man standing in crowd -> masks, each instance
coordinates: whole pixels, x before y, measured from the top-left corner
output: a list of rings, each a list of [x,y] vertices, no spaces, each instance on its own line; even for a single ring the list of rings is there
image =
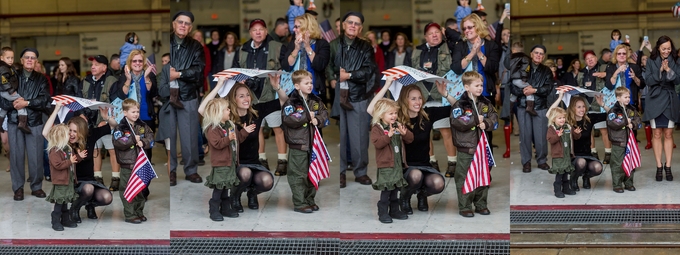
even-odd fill
[[[282,44],[273,40],[268,34],[265,21],[261,19],[255,19],[250,22],[249,31],[251,39],[242,45],[241,49],[234,57],[233,67],[238,68],[244,68],[266,70],[280,70],[281,66],[279,61],[280,51]],[[276,172],[282,173],[286,171],[287,167],[287,146],[281,126],[281,114],[279,109],[266,116],[260,116],[264,118],[262,126],[266,124],[274,130],[276,144],[278,152],[278,156]],[[269,78],[259,78],[255,77],[247,80],[245,82],[254,94],[256,104],[268,102],[275,99],[276,92],[271,85]],[[259,160],[268,170],[269,168],[265,150],[265,142],[262,129],[260,129],[259,140]]]
[[[584,56],[586,66],[579,73],[583,75],[580,81],[578,76],[576,80],[581,82],[580,86],[589,90],[600,91],[605,85],[604,79],[606,75],[605,70],[608,62],[601,65],[593,51],[585,51]],[[605,149],[605,156],[611,152],[611,144],[606,134],[606,126],[604,126],[604,121],[599,123],[594,123],[594,129],[604,130],[605,135],[602,137]],[[600,159],[594,141],[591,144],[591,152],[593,157]],[[600,111],[600,106],[596,104],[591,104],[591,111]],[[605,49],[601,52],[608,52],[609,56],[602,58],[611,58],[611,52],[609,49]],[[610,157],[605,157],[604,165],[608,163]],[[593,98],[588,98],[589,102],[593,103]],[[594,131],[592,135],[594,135]]]
[[[198,89],[202,86],[201,82],[205,65],[205,57],[202,45],[197,41],[187,36],[191,32],[194,19],[193,13],[186,11],[180,11],[174,15],[172,24],[173,30],[170,40],[171,47],[169,76],[170,80],[170,99],[173,107],[170,107],[170,130],[178,130],[181,143],[182,158],[184,167],[185,179],[195,183],[202,183],[202,177],[197,173],[198,155],[198,135],[200,131],[198,125]],[[170,186],[176,186],[177,151],[176,144],[176,136],[171,136],[171,161]],[[179,88],[173,90],[173,82]]]
[[[346,171],[348,163],[347,154],[348,138],[351,131],[352,137],[350,152],[354,169],[355,181],[368,186],[373,182],[367,175],[369,132],[369,117],[366,111],[371,98],[375,80],[375,72],[376,68],[373,48],[369,42],[359,38],[362,31],[364,19],[363,14],[356,12],[349,12],[343,16],[342,22],[343,34],[331,43],[331,58],[329,62],[329,67],[337,79],[336,86],[348,91],[347,104],[341,104],[340,119],[341,161],[340,188],[346,187]]]
[[[108,68],[111,74],[115,77],[120,77],[120,76],[122,73],[120,58],[119,54],[112,54],[110,60],[109,68]]]
[[[604,48],[601,52],[601,59],[598,60],[598,64],[602,66],[603,65],[605,66],[611,62],[611,58],[612,54],[611,50],[607,48]]]
[[[20,201],[24,199],[25,168],[25,157],[28,156],[28,169],[31,194],[39,198],[44,198],[47,194],[42,190],[43,170],[43,161],[44,139],[42,135],[43,123],[42,113],[49,110],[51,99],[49,94],[47,78],[40,73],[34,70],[39,54],[35,48],[26,48],[21,52],[20,57],[23,68],[14,75],[19,79],[17,93],[22,97],[12,101],[2,98],[0,100],[0,107],[7,111],[9,144],[12,151],[10,155],[11,182],[15,201]],[[31,133],[25,133],[18,128],[18,113],[19,109],[27,109],[27,123]]]
[[[91,70],[91,74],[87,76],[83,80],[83,94],[87,98],[103,102],[110,102],[109,90],[113,84],[117,83],[117,78],[112,75],[108,68],[109,63],[107,58],[102,55],[97,55],[88,59],[92,61]],[[99,150],[103,148],[109,152],[112,169],[112,177],[110,190],[117,190],[118,186],[120,168],[115,154],[111,135],[105,135],[96,142],[95,148]],[[94,172],[95,180],[103,185],[104,183],[101,172],[102,168],[103,153],[94,153]],[[98,122],[105,121],[98,118]]]
[[[283,18],[278,18],[275,23],[275,26],[270,33],[273,40],[280,43],[287,43],[289,42],[288,38],[289,34],[289,28],[287,20]]]

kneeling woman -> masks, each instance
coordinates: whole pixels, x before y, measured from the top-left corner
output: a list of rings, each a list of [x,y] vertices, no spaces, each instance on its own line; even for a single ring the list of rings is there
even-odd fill
[[[109,117],[107,109],[100,109],[101,122],[95,126],[97,122],[97,116],[95,111],[86,108],[76,112],[72,118],[68,120],[67,125],[69,129],[69,138],[68,142],[73,151],[78,151],[82,160],[75,165],[77,183],[73,186],[78,194],[78,198],[72,205],[70,210],[71,220],[81,224],[81,219],[79,213],[81,207],[85,205],[87,212],[87,217],[91,219],[98,219],[94,207],[109,205],[112,201],[112,194],[107,187],[95,180],[94,175],[94,165],[93,154],[99,153],[95,148],[96,141],[105,135],[110,134],[113,127],[117,126],[115,119]],[[53,113],[45,124],[44,130],[48,130],[53,126],[61,105],[58,103]]]

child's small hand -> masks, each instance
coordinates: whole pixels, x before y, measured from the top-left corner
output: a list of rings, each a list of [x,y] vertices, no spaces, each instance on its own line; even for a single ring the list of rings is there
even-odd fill
[[[235,132],[230,132],[228,137],[229,137],[230,140],[234,140],[236,139],[236,135]]]
[[[79,154],[80,158],[84,158],[83,159],[87,157],[87,150],[78,150],[78,156]]]
[[[140,140],[138,140],[137,143],[137,145],[139,148],[143,148],[144,146],[142,141]]]
[[[314,125],[314,126],[318,126],[318,120],[315,118],[314,117],[310,123]]]
[[[630,129],[633,129],[633,127],[632,123],[630,123],[626,126]]]
[[[400,123],[398,123],[398,130],[402,135],[406,134],[407,130],[405,126]]]
[[[253,124],[246,126],[244,123],[243,127],[246,131],[247,133],[251,133],[255,131],[256,126],[257,125]]]
[[[563,134],[563,130],[562,129],[558,129],[557,131],[556,129],[556,135],[557,133],[558,137],[561,137]]]
[[[395,132],[395,128],[391,126],[389,128],[388,135],[387,133],[388,137],[392,137],[393,136]]]
[[[484,122],[480,122],[480,125],[479,123],[478,127],[483,130],[486,129],[485,123]]]
[[[71,154],[70,158],[70,162],[74,164],[77,163],[77,156],[75,154]]]
[[[483,123],[484,117],[483,115],[478,115],[479,122],[482,123]]]

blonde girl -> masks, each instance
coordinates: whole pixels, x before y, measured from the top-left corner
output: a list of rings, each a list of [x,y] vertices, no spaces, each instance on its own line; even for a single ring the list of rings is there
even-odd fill
[[[240,183],[235,171],[238,164],[238,149],[239,141],[244,140],[248,133],[243,129],[237,133],[235,124],[230,120],[231,114],[228,100],[221,98],[216,98],[208,101],[202,113],[203,117],[202,127],[212,154],[211,158],[212,170],[210,174],[206,179],[205,186],[213,189],[212,197],[209,201],[209,210],[210,218],[214,221],[223,221],[223,216],[232,218],[239,217],[239,213],[232,208],[229,193],[229,191],[235,188]]]
[[[397,122],[399,106],[395,101],[388,99],[379,99],[374,105],[372,115],[372,126],[370,138],[376,150],[377,176],[376,182],[372,185],[375,190],[381,191],[380,199],[377,205],[378,211],[379,221],[383,223],[392,223],[392,218],[401,219],[408,219],[407,214],[401,211],[398,201],[397,191],[408,184],[403,177],[403,168],[407,167],[403,151],[403,142],[410,143],[414,138],[412,133],[403,125]]]
[[[75,165],[80,159],[77,153],[74,153],[69,145],[69,129],[64,123],[51,128],[46,138],[48,142],[47,148],[53,187],[49,196],[45,199],[51,203],[55,203],[54,208],[51,214],[51,220],[52,228],[56,231],[63,231],[65,227],[77,227],[76,223],[72,221],[69,214],[68,203],[76,201],[78,195],[74,190]]]
[[[549,172],[556,175],[553,185],[555,197],[564,198],[565,194],[570,195],[576,195],[575,191],[570,188],[569,181],[570,173],[575,170],[572,163],[573,155],[573,139],[580,139],[580,133],[572,132],[571,127],[567,122],[567,114],[565,110],[561,108],[552,108],[548,114],[548,121],[549,125],[546,137],[551,149],[552,165]]]

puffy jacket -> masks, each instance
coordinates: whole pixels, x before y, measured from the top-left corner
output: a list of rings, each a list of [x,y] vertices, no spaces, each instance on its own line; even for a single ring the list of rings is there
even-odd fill
[[[311,63],[311,69],[314,70],[314,82],[313,86],[315,91],[316,91],[321,95],[326,95],[326,76],[325,71],[330,58],[330,44],[323,39],[317,39],[314,48],[315,56],[313,61]],[[283,71],[292,72],[295,65],[289,65],[288,60],[288,56],[292,54],[295,48],[294,41],[292,41],[287,45],[282,46],[279,60]],[[299,54],[307,54],[303,48]]]
[[[442,42],[438,46],[430,47],[425,43],[418,45],[412,54],[410,63],[412,67],[425,72],[438,76],[444,76],[450,70],[450,66],[452,62],[451,52],[446,43]],[[421,91],[424,100],[429,101],[441,102],[442,95],[439,92],[436,86],[430,82],[416,82]],[[432,68],[426,70],[423,66],[428,60],[432,62]]]
[[[118,78],[113,76],[108,70],[99,80],[95,81],[91,74],[84,79],[82,83],[82,88],[83,94],[86,98],[90,99],[94,99],[101,102],[110,102],[110,98],[109,93],[110,88],[117,82]]]
[[[170,54],[170,64],[177,72],[181,72],[181,76],[177,79],[179,86],[179,96],[182,101],[187,101],[195,99],[198,97],[198,91],[202,84],[201,83],[206,61],[203,47],[200,43],[192,38],[186,37],[179,44],[175,39],[175,34],[173,33],[170,37],[170,43],[171,47]]]
[[[467,93],[464,93],[461,97],[452,107],[452,112],[450,120],[454,145],[457,147],[458,151],[470,154],[474,154],[480,135],[477,125],[479,124],[478,118],[474,116],[480,115],[484,116],[485,131],[493,131],[497,126],[498,115],[495,108],[487,98],[483,97],[477,97],[477,103],[476,108],[480,111],[479,115],[476,111]]]
[[[83,97],[81,83],[79,78],[74,76],[68,76],[64,82],[58,81],[56,90],[55,95],[66,95],[79,97]]]
[[[49,93],[47,78],[39,72],[33,71],[28,78],[22,73],[26,71],[23,70],[16,73],[19,83],[17,91],[29,104],[25,109],[27,109],[28,122],[28,126],[33,127],[38,126],[43,124],[43,113],[49,113],[52,100]],[[8,112],[6,116],[9,116],[8,122],[12,124],[18,124],[17,115],[18,115],[17,111],[13,106],[13,102],[0,97],[0,107]]]
[[[252,48],[252,38],[243,44],[240,49],[234,57],[233,68],[245,68],[265,70],[280,70],[281,66],[279,59],[282,44],[275,41],[274,42],[268,34],[261,46],[256,49]],[[243,82],[252,90],[256,99],[255,104],[259,103],[268,102],[274,100],[276,92],[273,88],[268,77],[264,78],[253,77]]]
[[[499,64],[501,56],[501,50],[499,46],[496,42],[485,39],[483,46],[485,51],[486,63],[483,69],[485,77],[486,87],[487,93],[491,96],[495,95],[496,91],[497,78],[496,74],[499,69]],[[469,50],[467,42],[462,40],[457,42],[452,51],[452,55],[451,70],[455,73],[459,75],[463,73],[465,67],[461,66],[463,58],[469,54]]]
[[[369,42],[357,37],[353,41],[352,45],[347,45],[346,38],[343,34],[337,39],[332,41],[330,46],[331,50],[330,59],[327,72],[327,75],[337,80],[339,85],[340,68],[344,68],[347,72],[352,74],[350,79],[347,80],[349,88],[349,100],[352,102],[359,102],[369,99],[373,94],[373,89],[375,85],[376,67],[373,48]]]
[[[639,114],[632,105],[626,105],[626,112],[624,115],[624,108],[617,102],[607,113],[607,118],[606,122],[607,126],[607,130],[609,134],[609,139],[612,144],[618,146],[625,147],[627,142],[629,131],[627,127],[628,123],[626,116],[631,119],[631,123],[634,130],[638,129],[641,125],[641,120]]]
[[[143,149],[151,149],[153,146],[154,134],[152,129],[147,124],[140,120],[137,120],[134,124],[134,133],[125,117],[123,118],[118,126],[114,130],[112,140],[116,155],[117,161],[120,164],[122,168],[132,169],[137,159],[140,148],[137,147],[137,140],[135,139],[135,135],[139,135],[143,145]]]
[[[315,117],[317,120],[317,128],[322,128],[328,124],[328,111],[325,105],[319,97],[313,94],[309,94],[306,106],[298,90],[294,90],[290,95],[289,99],[284,104],[281,111],[282,117],[282,127],[284,131],[285,142],[290,146],[288,147],[299,150],[308,151],[311,145],[312,137],[311,126],[312,128],[310,110],[315,112]],[[307,109],[308,105],[311,109]]]
[[[0,87],[0,91],[7,92],[12,95],[18,89],[19,83],[18,77],[14,69],[3,61],[0,61]]]
[[[534,88],[538,90],[534,93],[535,105],[535,110],[540,110],[547,109],[549,104],[552,104],[552,102],[548,102],[548,97],[553,90],[553,79],[552,72],[547,66],[540,64],[534,67],[533,64],[530,64],[530,71],[528,83]],[[526,108],[526,96],[523,92],[523,89],[516,86],[511,86],[511,93],[517,96],[520,103],[518,106],[522,108]],[[515,76],[517,74],[511,74],[511,76]]]

